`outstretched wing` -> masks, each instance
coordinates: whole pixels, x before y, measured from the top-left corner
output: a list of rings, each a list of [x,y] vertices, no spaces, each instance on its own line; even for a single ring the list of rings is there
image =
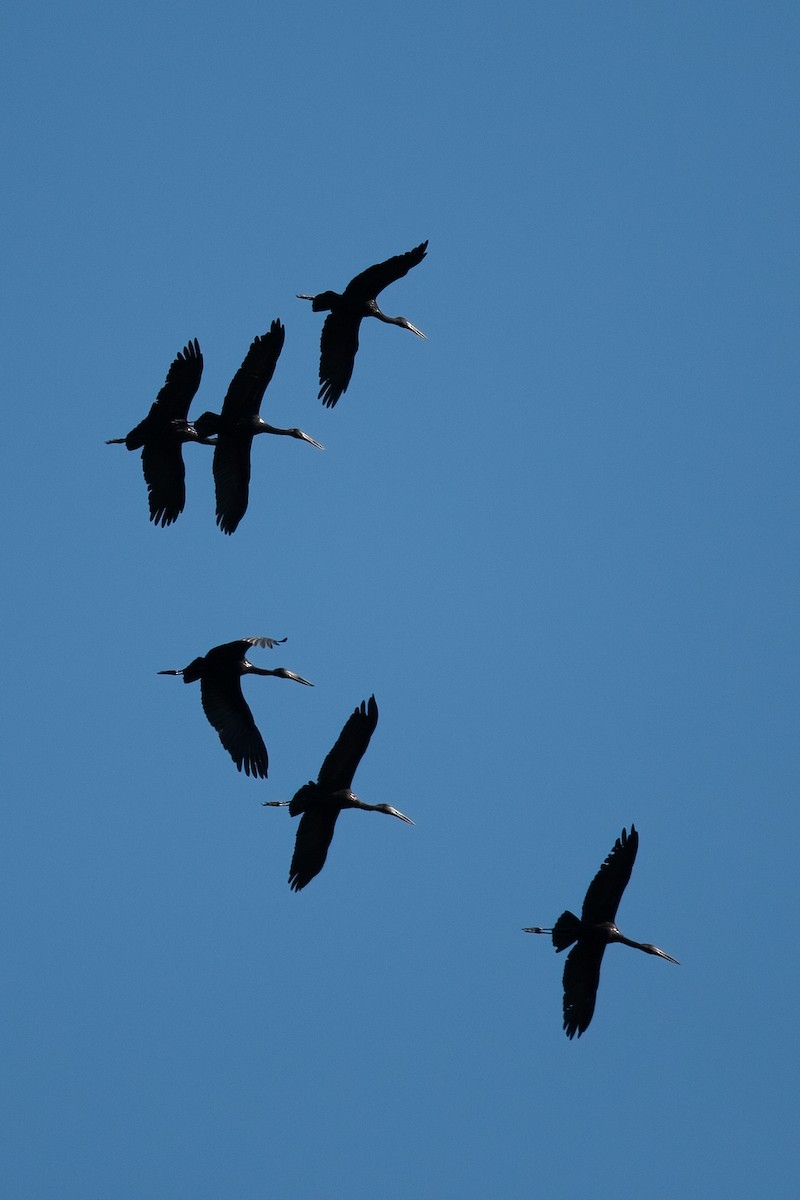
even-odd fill
[[[304,813],[299,823],[289,877],[289,883],[292,890],[299,891],[319,873],[324,865],[333,835],[336,821],[340,810],[336,806],[314,807],[314,808]]]
[[[165,383],[161,389],[151,409],[151,416],[157,414],[160,420],[185,420],[192,400],[199,387],[203,368],[203,357],[196,338],[177,355],[169,369]]]
[[[265,744],[242,693],[239,678],[234,676],[223,677],[221,681],[204,675],[201,679],[201,700],[204,711],[209,721],[216,730],[223,746],[233,758],[238,770],[244,769],[246,775],[268,778],[268,757]],[[260,639],[246,639],[245,645],[255,644]]]
[[[583,905],[582,916],[583,921],[592,924],[614,921],[621,898],[630,878],[638,847],[638,833],[632,824],[629,835],[624,829],[587,890]]]
[[[148,490],[150,518],[156,525],[167,526],[175,521],[185,507],[185,469],[180,441],[172,438],[156,438],[145,442],[142,451],[142,467]]]
[[[258,414],[264,393],[271,380],[285,340],[285,328],[277,318],[272,322],[270,330],[254,339],[242,364],[232,379],[223,403],[222,417],[234,419]]]
[[[385,287],[406,275],[410,270],[421,262],[425,256],[428,243],[427,240],[412,250],[390,258],[384,262],[371,266],[353,278],[347,286],[343,295],[349,299],[369,300],[375,298]]]
[[[358,347],[358,337],[361,318],[346,309],[330,313],[324,322],[321,337],[321,348],[319,377],[321,385],[319,397],[327,407],[334,407],[341,395],[346,391],[352,375],[355,357]]]
[[[318,785],[324,790],[334,792],[351,787],[355,772],[367,748],[378,721],[378,708],[373,694],[366,704],[363,700],[346,722],[335,744],[324,760],[318,778]]]
[[[252,436],[231,435],[220,433],[217,438],[213,459],[213,472],[215,483],[216,505],[216,522],[224,534],[233,534],[248,508],[251,466],[250,459]]]
[[[605,943],[594,941],[579,941],[570,952],[565,963],[563,977],[563,1026],[568,1038],[572,1039],[576,1033],[580,1036],[586,1030],[593,1016],[603,954],[605,949]]]

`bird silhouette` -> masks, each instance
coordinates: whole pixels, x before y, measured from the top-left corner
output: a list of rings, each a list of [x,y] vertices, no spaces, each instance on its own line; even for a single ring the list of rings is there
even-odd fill
[[[352,808],[385,813],[410,824],[415,824],[407,816],[387,804],[369,805],[351,791],[354,774],[367,748],[378,721],[378,708],[373,694],[366,705],[363,700],[346,722],[336,742],[324,761],[316,783],[310,781],[298,791],[290,802],[280,801],[264,802],[265,806],[280,807],[288,805],[290,816],[301,815],[288,881],[292,890],[299,891],[309,883],[323,868],[339,814],[344,809]]]
[[[188,409],[199,386],[203,368],[203,357],[195,338],[177,356],[169,368],[165,382],[147,416],[123,438],[109,439],[106,444],[125,444],[128,450],[142,449],[142,467],[147,486],[151,521],[162,527],[173,524],[185,507],[185,468],[182,456],[182,443],[191,441],[213,444],[188,421]]]
[[[551,935],[556,951],[560,952],[576,942],[566,960],[563,977],[563,1026],[568,1038],[580,1037],[588,1028],[594,1012],[602,959],[607,945],[617,942],[660,957],[679,966],[678,961],[654,945],[635,942],[624,936],[615,925],[617,908],[630,878],[638,847],[639,835],[632,823],[629,835],[624,829],[587,890],[580,919],[568,910],[561,914],[553,928],[527,927],[524,932]]]
[[[213,463],[216,497],[216,521],[223,533],[233,534],[247,509],[251,468],[251,449],[253,437],[262,433],[288,436],[303,440],[320,449],[325,447],[298,428],[283,429],[269,425],[258,414],[266,388],[271,380],[284,343],[285,329],[279,320],[274,320],[268,332],[254,339],[244,360],[230,384],[220,414],[205,411],[194,423],[201,437],[217,434]]]
[[[351,280],[342,294],[327,290],[317,295],[298,294],[298,298],[310,300],[314,312],[331,310],[322,328],[319,378],[321,386],[318,396],[326,407],[333,407],[347,389],[352,373],[358,345],[359,328],[362,319],[371,316],[390,324],[398,325],[425,339],[426,335],[404,317],[393,317],[385,315],[378,306],[375,298],[385,288],[405,275],[425,257],[428,242],[425,241],[414,249],[367,268]]]
[[[241,677],[246,674],[269,676],[292,680],[307,686],[314,686],[309,681],[284,668],[269,670],[256,667],[245,658],[248,648],[254,646],[269,648],[284,644],[286,640],[263,637],[251,637],[220,645],[194,660],[184,669],[162,670],[158,674],[181,676],[186,684],[200,680],[202,706],[207,718],[219,735],[220,741],[236,763],[237,769],[255,777],[268,778],[268,756],[265,744],[242,693]]]

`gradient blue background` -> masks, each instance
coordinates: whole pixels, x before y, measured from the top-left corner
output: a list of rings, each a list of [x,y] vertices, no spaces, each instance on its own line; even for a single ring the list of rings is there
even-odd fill
[[[798,7],[792,3],[364,4],[9,4],[3,39],[2,473],[5,517],[3,724],[7,745],[2,826],[4,1195],[25,1200],[443,1198],[794,1197],[796,1193],[797,636]],[[209,451],[186,449],[188,505],[173,528],[150,526],[139,458],[103,441],[123,435],[146,413],[177,350],[196,335],[207,364],[193,413],[217,407],[252,338],[280,316],[287,342],[262,410],[268,422],[304,427],[327,451],[271,437],[256,441],[250,510],[232,539],[216,531]],[[624,824],[640,828],[640,856],[618,916],[622,930],[681,959],[680,969],[617,947],[607,953],[594,1023],[579,1043],[561,1032],[561,957],[520,929],[575,906]],[[258,801],[288,797],[318,769],[349,711],[374,690],[381,722],[355,782],[362,797],[407,811],[417,826],[345,813],[323,874],[298,896],[286,887],[295,823]],[[262,678],[244,684],[272,757],[267,783],[239,777],[201,713],[198,691],[157,675],[220,642],[261,633],[290,641],[253,659],[314,679],[314,691]],[[342,287],[356,271],[429,238],[428,259],[382,298],[428,333],[427,343],[373,321],[365,328],[352,385],[334,412],[316,401],[320,319],[294,294]]]

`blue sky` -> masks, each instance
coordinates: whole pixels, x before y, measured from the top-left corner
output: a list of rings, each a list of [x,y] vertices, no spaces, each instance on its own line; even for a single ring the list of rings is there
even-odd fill
[[[797,910],[797,223],[798,9],[788,3],[496,5],[100,5],[10,4],[3,19],[3,365],[7,418],[1,449],[6,516],[4,724],[8,742],[3,830],[5,1194],[27,1200],[160,1197],[547,1198],[796,1195],[796,1058],[791,1001],[800,983],[784,921]],[[206,364],[194,412],[217,408],[250,343],[280,316],[286,344],[261,412],[270,423],[301,426],[328,449],[264,437],[254,444],[250,510],[231,539],[216,530],[209,451],[187,447],[187,509],[171,529],[151,527],[138,457],[103,441],[124,435],[147,411],[177,350],[197,336]],[[561,1032],[561,957],[520,930],[574,907],[624,825],[640,829],[639,858],[618,915],[622,930],[681,959],[680,969],[615,946],[606,955],[595,1020],[579,1043]],[[361,797],[406,811],[416,827],[357,812],[342,815],[325,871],[297,896],[286,885],[296,823],[260,800],[287,798],[316,772],[350,711],[374,691],[381,720],[355,781]],[[263,678],[244,683],[271,754],[268,782],[240,777],[203,718],[197,691],[157,675],[226,640],[263,634],[289,641],[252,659],[313,679],[314,691]],[[427,332],[427,342],[370,321],[348,392],[332,412],[316,400],[320,318],[294,294],[342,287],[358,270],[430,239],[428,258],[381,299]]]

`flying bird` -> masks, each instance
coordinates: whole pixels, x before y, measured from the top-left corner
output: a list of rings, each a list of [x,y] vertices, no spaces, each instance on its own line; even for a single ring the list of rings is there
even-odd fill
[[[563,978],[563,1026],[568,1038],[580,1037],[588,1028],[594,1012],[602,958],[607,945],[617,942],[660,957],[677,965],[678,961],[654,945],[635,942],[624,936],[615,925],[617,908],[630,878],[638,847],[638,833],[632,823],[629,835],[624,829],[586,892],[580,919],[568,910],[561,914],[552,930],[539,927],[525,928],[525,932],[551,935],[556,951],[560,952],[576,942],[565,962]]]
[[[202,707],[209,721],[219,734],[220,741],[236,763],[237,769],[255,777],[268,778],[268,756],[265,744],[242,693],[241,678],[246,673],[292,680],[307,686],[314,686],[309,681],[284,668],[269,670],[258,668],[248,661],[246,654],[249,647],[256,646],[269,649],[285,643],[286,639],[273,639],[265,637],[251,637],[214,647],[204,656],[196,658],[185,669],[160,670],[159,674],[181,676],[186,684],[200,680]]]
[[[289,883],[292,890],[299,891],[323,869],[339,813],[344,809],[352,808],[389,814],[409,824],[415,824],[407,816],[387,804],[370,805],[362,801],[351,789],[354,774],[367,748],[378,721],[378,708],[373,694],[366,705],[363,700],[346,722],[335,744],[324,761],[316,783],[310,781],[298,791],[290,802],[280,801],[264,802],[266,806],[288,806],[291,817],[302,814],[289,874]]]
[[[322,328],[319,378],[321,386],[318,396],[326,407],[333,407],[346,390],[350,381],[358,345],[359,326],[363,318],[371,316],[384,322],[400,326],[425,339],[426,335],[404,317],[386,316],[379,308],[375,298],[387,286],[403,277],[426,256],[427,240],[414,249],[368,268],[351,280],[342,294],[329,290],[315,296],[298,293],[298,298],[310,300],[314,312],[331,310]]]
[[[203,368],[203,357],[196,338],[177,355],[169,369],[165,382],[147,416],[123,438],[109,439],[106,444],[125,444],[128,450],[142,449],[142,467],[147,486],[151,521],[162,526],[173,524],[185,507],[185,470],[182,454],[182,443],[190,441],[213,444],[188,421],[189,406],[199,386]]]
[[[201,437],[217,434],[213,462],[216,496],[216,521],[223,533],[233,534],[247,509],[251,468],[251,448],[254,435],[265,433],[288,436],[303,440],[320,449],[325,447],[298,428],[283,429],[271,426],[259,416],[260,406],[266,389],[271,380],[284,343],[285,329],[279,320],[274,320],[268,332],[255,338],[241,366],[230,383],[220,414],[205,412],[194,423]]]

